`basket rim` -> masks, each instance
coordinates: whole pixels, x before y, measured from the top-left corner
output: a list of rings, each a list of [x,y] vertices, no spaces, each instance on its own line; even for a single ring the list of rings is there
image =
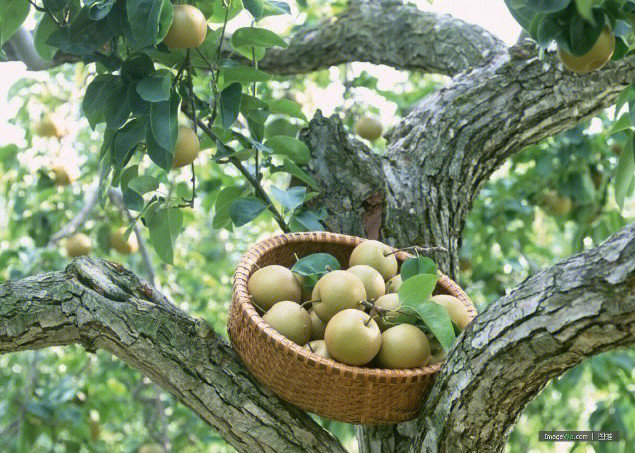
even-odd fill
[[[413,369],[389,369],[362,367],[347,365],[331,359],[326,359],[291,341],[266,323],[250,301],[247,286],[248,280],[257,261],[269,252],[290,243],[316,242],[333,243],[351,246],[355,246],[368,239],[354,236],[321,231],[280,234],[266,238],[251,246],[241,259],[237,266],[233,277],[232,304],[236,304],[240,316],[247,325],[254,329],[274,347],[282,350],[291,358],[313,366],[317,370],[325,370],[331,374],[349,375],[354,378],[377,382],[410,382],[419,381],[439,371],[444,362]],[[438,270],[439,278],[438,283],[460,300],[467,307],[471,322],[477,315],[474,305],[459,285]],[[398,260],[403,261],[413,255],[400,251],[395,253]],[[396,248],[388,246],[393,252]]]

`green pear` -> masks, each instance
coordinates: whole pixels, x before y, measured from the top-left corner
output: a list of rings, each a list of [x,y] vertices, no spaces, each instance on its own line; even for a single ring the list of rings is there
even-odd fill
[[[451,319],[460,329],[464,329],[470,321],[470,317],[465,304],[455,297],[450,295],[438,295],[430,297],[430,300],[444,307],[448,313]]]
[[[400,274],[393,277],[386,282],[386,293],[398,293],[400,287],[402,283],[402,278]]]
[[[325,322],[327,322],[337,313],[345,309],[352,308],[357,308],[360,306],[359,302],[366,299],[366,294],[363,282],[353,274],[349,272],[341,270],[335,270],[323,276],[317,283],[314,288],[312,295],[312,300],[317,301],[312,303],[313,309],[319,318]]]
[[[358,265],[367,265],[378,271],[382,276],[384,280],[388,280],[396,275],[398,270],[398,265],[397,260],[394,254],[386,255],[391,252],[390,248],[386,245],[376,240],[365,240],[356,247],[351,254],[349,262],[350,267]]]
[[[311,310],[310,315],[312,325],[311,336],[311,340],[322,340],[324,337],[324,332],[326,327],[326,323],[320,319],[317,315],[315,311]]]
[[[394,293],[389,293],[377,299],[374,304],[376,308],[388,310],[395,310],[400,307],[400,303],[399,299],[398,294]],[[385,317],[395,317],[399,314],[393,311],[389,311],[389,312],[377,318],[377,323],[379,327],[382,332],[389,328],[392,325],[381,318]]]
[[[361,366],[370,362],[377,354],[381,346],[381,333],[375,321],[370,319],[369,315],[360,310],[354,309],[346,309],[334,315],[328,323],[325,332],[324,340],[329,354],[336,360],[349,365]]]
[[[364,285],[366,294],[368,300],[375,300],[386,293],[386,286],[383,278],[381,274],[371,267],[366,265],[355,265],[346,270],[352,273],[360,279]]]
[[[325,340],[315,340],[310,342],[303,346],[303,348],[316,354],[326,359],[330,359],[331,357],[327,350]]]
[[[276,265],[271,265],[262,268],[253,273],[248,282],[248,290],[255,305],[266,311],[270,309],[275,303],[282,301],[287,301],[300,302],[301,298],[301,288],[293,273],[288,269],[282,266]]]
[[[311,321],[309,313],[297,303],[292,301],[280,301],[272,306],[263,317],[266,322],[284,336],[301,346],[307,343],[311,336]]]
[[[395,369],[403,369],[424,367],[430,359],[431,355],[430,345],[426,336],[420,329],[410,324],[402,324],[391,327],[382,333],[381,347],[377,357],[377,361],[378,365],[384,368]]]

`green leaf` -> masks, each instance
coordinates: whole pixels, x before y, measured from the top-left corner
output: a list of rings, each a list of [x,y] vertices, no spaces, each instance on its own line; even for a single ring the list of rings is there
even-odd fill
[[[251,66],[239,65],[234,65],[230,66],[225,66],[220,68],[221,76],[222,74],[224,80],[227,85],[235,81],[243,83],[248,83],[266,81],[271,80],[271,75],[270,75]]]
[[[171,84],[172,79],[171,78],[172,74],[166,70],[161,70],[140,80],[137,86],[137,92],[143,100],[150,102],[161,102],[169,100],[170,96]]]
[[[621,210],[623,208],[625,199],[629,191],[634,176],[635,168],[635,145],[633,135],[632,133],[620,155],[616,170],[615,183],[615,195],[616,201]]]
[[[627,112],[621,115],[618,119],[614,121],[607,135],[609,137],[614,134],[631,128],[631,115]]]
[[[264,4],[263,0],[243,0],[243,4],[245,8],[250,12],[255,19],[259,19],[262,17],[264,9]]]
[[[575,0],[576,7],[580,15],[586,20],[590,22],[594,22],[592,10],[593,4],[593,0]]]
[[[95,77],[87,87],[82,104],[82,109],[93,131],[97,124],[104,121],[104,106],[107,101],[111,97],[113,93],[120,85],[120,79],[114,75],[108,74],[100,74]]]
[[[300,259],[291,267],[291,271],[302,276],[315,276],[319,278],[331,271],[340,269],[340,263],[335,257],[327,253],[315,253],[306,256]]]
[[[295,232],[304,231],[324,231],[324,227],[320,221],[322,219],[314,211],[306,210],[301,210],[303,211],[294,214],[290,221],[290,225],[291,230]]]
[[[130,181],[138,176],[138,165],[132,165],[127,167],[121,172],[120,181],[120,187],[123,193],[128,187],[128,184]]]
[[[151,58],[146,53],[135,53],[126,59],[121,66],[121,77],[125,80],[139,80],[154,73],[155,71],[154,64]]]
[[[154,177],[147,175],[142,175],[134,178],[128,183],[128,187],[140,195],[150,192],[155,191],[159,187],[159,183]]]
[[[405,281],[418,274],[430,274],[436,277],[437,275],[437,267],[435,262],[428,257],[420,256],[419,257],[407,259],[401,266],[401,273],[402,281]]]
[[[289,159],[285,158],[282,166],[276,167],[274,173],[282,171],[290,174],[296,178],[300,180],[312,188],[317,191],[319,190],[318,186],[314,179]]]
[[[418,306],[415,310],[425,325],[436,338],[439,342],[445,351],[448,351],[451,347],[455,339],[455,332],[450,318],[448,313],[444,307],[433,302],[429,301]]]
[[[148,120],[146,127],[145,135],[147,148],[147,153],[151,160],[158,166],[168,172],[169,172],[172,167],[174,157],[174,153],[161,146],[155,139],[150,122]]]
[[[236,200],[231,204],[229,211],[230,217],[235,226],[241,227],[254,219],[265,210],[267,209],[267,205],[261,200],[255,197],[244,197]]]
[[[236,120],[237,119],[241,104],[242,92],[242,84],[235,82],[223,89],[220,95],[220,105],[221,121],[222,125],[225,129],[229,129]]]
[[[280,47],[285,48],[289,46],[282,38],[275,33],[267,29],[252,27],[244,27],[236,30],[231,37],[231,43],[233,47],[237,49],[244,46],[269,48],[270,47]]]
[[[281,205],[289,211],[293,211],[303,203],[305,198],[306,192],[306,187],[300,186],[290,187],[289,189],[285,190],[280,189],[276,186],[272,186],[271,189],[273,195],[275,199],[281,203]]]
[[[57,50],[56,48],[47,44],[49,38],[58,28],[54,21],[52,19],[50,15],[44,14],[36,26],[34,33],[34,46],[38,54],[45,60],[51,60],[55,54]]]
[[[199,1],[195,4],[203,13],[210,23],[223,23],[226,15],[228,21],[232,19],[242,11],[243,5],[241,1],[234,0],[226,2],[229,4],[229,10],[226,14],[226,9],[224,0],[208,0],[206,1]]]
[[[265,141],[264,145],[272,149],[274,154],[287,156],[295,162],[301,165],[308,163],[310,159],[310,153],[308,147],[301,141],[292,137],[280,135],[281,136],[275,136],[270,138]]]
[[[132,156],[134,150],[137,145],[143,141],[146,124],[146,117],[139,117],[141,118],[136,118],[127,123],[124,127],[117,131],[114,139],[113,154],[113,160],[116,170],[120,170],[125,166]]]
[[[169,264],[173,264],[173,250],[176,239],[181,230],[183,221],[183,214],[178,208],[154,207],[154,204],[147,212],[145,216],[146,224],[149,230],[150,236],[150,240],[156,252],[163,261]]]
[[[90,18],[94,20],[100,20],[106,17],[116,2],[116,0],[101,0],[99,1],[91,1],[93,2],[85,1],[84,3],[90,6],[89,13]]]
[[[126,189],[123,193],[122,197],[125,205],[128,209],[139,212],[143,210],[144,205],[144,201],[142,197],[136,192],[130,189]]]
[[[293,101],[285,98],[281,98],[273,101],[269,103],[269,108],[272,112],[285,114],[294,117],[301,119],[305,121],[307,120],[306,116],[303,113],[300,105]]]
[[[151,141],[154,150],[156,145],[164,150],[172,157],[168,158],[164,152],[162,157],[157,160],[153,158],[152,153],[150,156],[155,163],[167,171],[170,170],[178,133],[178,108],[180,101],[179,95],[174,91],[168,101],[152,103],[150,107],[150,123],[152,134],[152,138],[148,143],[149,148]]]
[[[27,17],[30,10],[30,3],[26,0],[0,0],[0,48],[18,30]]]
[[[222,189],[215,200],[214,209],[214,217],[212,223],[213,228],[217,229],[224,228],[232,224],[229,211],[232,204],[237,198],[241,196],[244,191],[243,187],[237,187],[231,186]]]
[[[126,2],[126,12],[127,20],[134,42],[132,43],[135,50],[153,46],[165,37],[160,35],[160,22],[171,22],[173,14],[172,6],[170,2],[166,0],[137,0]]]
[[[430,297],[436,286],[438,279],[437,275],[425,273],[415,275],[403,281],[398,293],[401,305],[408,306],[417,309],[418,306],[429,302]]]
[[[127,90],[127,101],[133,115],[146,115],[149,111],[150,105],[151,104],[141,98],[137,91],[137,86],[139,82],[136,80],[129,83]]]
[[[125,124],[131,112],[128,104],[127,87],[122,84],[120,80],[118,81],[120,82],[115,90],[110,93],[110,97],[106,101],[104,108],[104,116],[106,123],[106,127],[109,129],[117,129]]]

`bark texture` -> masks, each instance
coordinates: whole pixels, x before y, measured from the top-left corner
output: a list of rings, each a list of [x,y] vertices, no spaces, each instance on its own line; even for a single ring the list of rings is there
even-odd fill
[[[54,272],[0,285],[0,353],[77,343],[91,352],[101,347],[145,374],[211,425],[225,440],[239,451],[290,452],[344,452],[340,442],[318,425],[303,411],[278,399],[254,380],[225,340],[213,332],[202,319],[195,320],[171,303],[155,289],[118,264],[84,257],[76,259],[64,272]]]

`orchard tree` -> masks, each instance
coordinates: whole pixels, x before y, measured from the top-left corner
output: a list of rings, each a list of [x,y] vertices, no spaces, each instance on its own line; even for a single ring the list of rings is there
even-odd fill
[[[51,233],[47,215],[32,215],[28,228],[39,247],[65,239],[68,256],[86,255],[94,246],[81,227],[98,205],[116,208],[127,220],[106,242],[123,254],[141,251],[150,285],[118,263],[80,256],[64,269],[10,281],[0,286],[0,351],[5,353],[78,343],[89,351],[104,349],[140,371],[190,409],[238,451],[344,451],[339,441],[305,412],[277,398],[251,376],[226,340],[203,320],[193,318],[164,297],[156,286],[144,235],[164,263],[173,264],[176,241],[198,202],[213,212],[212,227],[232,230],[268,214],[282,232],[320,229],[378,239],[397,247],[416,245],[444,248],[433,256],[442,270],[456,280],[467,266],[461,247],[464,227],[484,185],[501,166],[510,165],[537,178],[545,167],[523,166],[522,157],[558,159],[562,166],[562,187],[526,187],[511,196],[540,203],[555,216],[576,216],[580,253],[539,271],[491,304],[459,335],[416,420],[392,426],[357,426],[360,452],[425,451],[502,451],[511,430],[526,406],[550,381],[591,356],[635,343],[635,225],[598,231],[587,226],[605,211],[589,193],[599,190],[622,207],[634,188],[633,116],[635,61],[630,52],[635,3],[629,0],[507,1],[512,15],[525,28],[525,37],[510,48],[484,29],[453,18],[425,12],[396,0],[352,0],[331,5],[337,15],[296,27],[285,37],[259,25],[261,18],[290,13],[289,3],[271,0],[216,0],[176,3],[169,0],[0,0],[0,42],[6,60],[21,60],[31,70],[50,70],[62,64],[84,63],[90,82],[81,95],[82,113],[100,137],[99,163],[80,172],[97,181],[75,216],[61,230]],[[450,81],[403,111],[404,119],[385,133],[385,152],[379,153],[349,132],[353,118],[325,117],[318,111],[308,122],[298,104],[270,88],[275,81],[350,62],[369,62],[421,74],[443,74]],[[556,141],[557,156],[538,143],[577,126],[617,103],[612,133],[621,155],[580,170],[585,133]],[[61,165],[37,176],[38,187],[69,186],[75,178]],[[353,128],[360,137],[373,140],[382,134],[382,125],[372,118],[361,118]],[[212,148],[214,168],[241,178],[213,177],[195,161],[201,149]],[[64,133],[47,115],[35,127],[36,134],[57,139]],[[245,8],[252,17],[252,25],[228,32],[226,24]],[[498,224],[498,234],[527,212],[517,207],[508,212],[502,203],[496,213],[507,213],[508,223]],[[38,21],[33,34],[20,26],[33,7]],[[189,165],[189,182],[174,182],[174,175]],[[2,159],[8,162],[18,151],[5,147]],[[587,235],[603,239],[607,240],[588,248]],[[297,9],[308,11],[306,1],[297,0]]]

